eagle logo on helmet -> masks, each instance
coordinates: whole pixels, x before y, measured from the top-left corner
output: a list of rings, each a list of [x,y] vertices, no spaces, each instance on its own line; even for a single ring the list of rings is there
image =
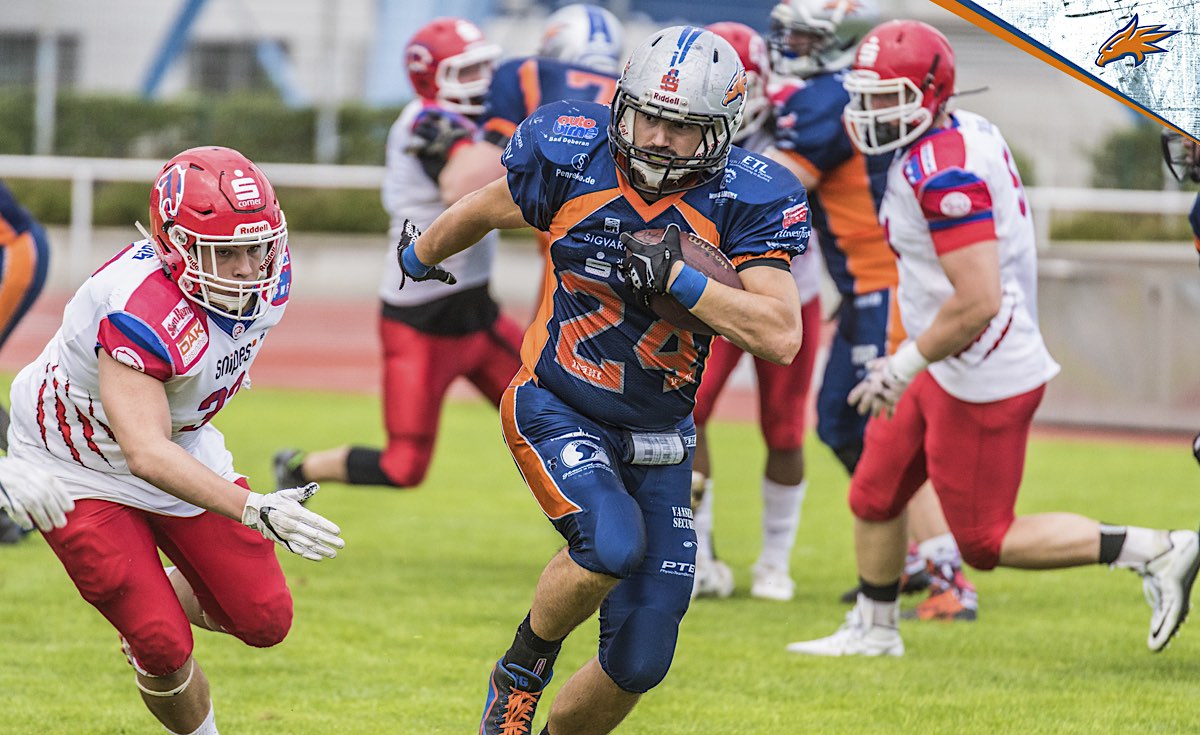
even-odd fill
[[[1179,30],[1163,30],[1164,24],[1138,26],[1139,14],[1134,14],[1129,23],[1109,37],[1101,46],[1095,63],[1099,68],[1125,57],[1131,57],[1136,68],[1145,62],[1147,55],[1157,53],[1164,53],[1170,50],[1160,47],[1156,44],[1180,32]]]
[[[175,164],[162,173],[155,185],[158,193],[158,203],[159,213],[164,223],[176,219],[183,199],[185,175],[185,169],[182,164]]]
[[[727,86],[722,102],[723,106],[728,106],[738,100],[739,98],[744,99],[747,91],[747,76],[744,69],[739,68],[732,78]]]

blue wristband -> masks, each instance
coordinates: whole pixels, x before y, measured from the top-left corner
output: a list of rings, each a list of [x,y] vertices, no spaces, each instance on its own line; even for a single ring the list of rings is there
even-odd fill
[[[695,306],[707,286],[709,279],[701,272],[685,263],[677,276],[670,286],[668,292],[685,307],[690,310]]]
[[[411,245],[403,249],[401,256],[401,260],[405,271],[410,275],[414,277],[423,277],[431,270],[431,266],[425,264],[415,255],[415,246]]]

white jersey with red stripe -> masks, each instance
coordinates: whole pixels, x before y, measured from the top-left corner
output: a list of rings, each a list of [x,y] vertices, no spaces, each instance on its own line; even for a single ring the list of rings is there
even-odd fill
[[[438,281],[417,282],[407,278],[401,290],[401,274],[395,248],[400,238],[404,221],[409,219],[423,232],[445,208],[438,185],[424,170],[418,158],[407,150],[414,142],[414,128],[423,113],[437,112],[450,115],[432,103],[418,99],[407,105],[390,129],[386,146],[386,167],[381,192],[383,206],[390,216],[389,238],[391,245],[386,251],[382,280],[379,293],[381,299],[389,304],[400,307],[421,305],[489,282],[494,255],[499,238],[495,230],[489,232],[475,245],[446,259],[441,266],[456,276],[457,283],[451,286]]]
[[[947,392],[965,402],[988,402],[1019,395],[1047,382],[1060,370],[1045,345],[1037,323],[1036,290],[1037,267],[1034,229],[1025,193],[1007,145],[997,128],[978,114],[956,110],[946,127],[932,129],[892,161],[879,216],[898,258],[900,314],[907,334],[914,338],[929,327],[942,304],[955,292],[938,259],[955,249],[990,240],[998,241],[1002,297],[1000,310],[982,333],[959,353],[931,365],[928,371]]]
[[[132,475],[110,427],[99,391],[98,352],[103,350],[119,362],[162,381],[170,408],[171,439],[211,470],[231,481],[238,479],[221,433],[209,423],[238,391],[249,386],[248,372],[269,331],[283,315],[291,285],[290,255],[283,251],[282,275],[266,314],[251,322],[241,322],[217,315],[186,299],[177,285],[165,275],[149,239],[128,246],[88,279],[66,305],[62,325],[38,358],[18,373],[11,390],[10,455],[30,460],[59,477],[74,499],[98,498],[171,516],[192,516],[202,510]]]

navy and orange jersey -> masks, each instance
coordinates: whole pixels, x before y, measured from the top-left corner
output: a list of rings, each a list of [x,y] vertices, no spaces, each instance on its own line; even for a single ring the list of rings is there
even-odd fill
[[[886,185],[886,175],[891,156],[865,156],[853,145],[842,124],[842,112],[850,98],[842,85],[843,71],[820,73],[805,80],[776,104],[776,147],[786,153],[820,182],[818,191],[810,193],[814,227],[818,235],[827,269],[839,292],[846,295],[861,294],[895,286],[897,282],[895,261],[877,217],[878,207]]]
[[[28,310],[42,290],[47,277],[49,260],[49,243],[43,227],[31,214],[20,205],[4,183],[0,181],[0,347],[4,344],[12,330]]]
[[[541,106],[550,102],[563,100],[584,101],[609,104],[615,94],[617,75],[553,59],[533,56],[508,60],[496,69],[488,92],[482,127],[482,138],[503,148],[519,123]]]
[[[621,278],[617,266],[626,254],[619,234],[675,224],[718,246],[740,270],[756,266],[788,267],[791,257],[806,250],[809,232],[808,202],[801,184],[783,166],[733,147],[724,174],[704,185],[647,204],[618,170],[608,144],[609,107],[594,103],[557,101],[540,108],[516,129],[503,155],[510,191],[529,225],[548,234],[551,244],[546,293],[522,346],[523,370],[585,416],[611,425],[646,430],[668,430],[690,414],[712,338],[679,330],[656,316]]]

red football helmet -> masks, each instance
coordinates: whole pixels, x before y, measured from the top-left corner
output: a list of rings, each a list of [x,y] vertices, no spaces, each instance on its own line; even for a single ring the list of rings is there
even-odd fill
[[[419,96],[426,100],[438,102],[445,109],[467,115],[478,115],[484,111],[483,101],[492,78],[492,64],[501,56],[500,46],[487,42],[481,30],[469,21],[457,18],[438,18],[421,27],[408,43],[405,53],[405,63],[412,86]]]
[[[746,97],[743,109],[743,121],[732,141],[739,143],[761,128],[771,115],[771,104],[767,94],[767,87],[770,81],[771,67],[766,42],[758,33],[748,26],[737,22],[718,22],[705,27],[710,31],[723,38],[735,49],[745,69],[747,77]]]
[[[149,197],[150,237],[161,260],[164,272],[176,282],[187,298],[219,314],[239,320],[251,320],[266,312],[281,276],[281,263],[287,240],[287,225],[270,182],[253,163],[236,150],[222,147],[200,147],[184,151],[165,163]],[[252,260],[260,260],[254,279],[244,280],[219,277],[217,266],[218,251],[240,247],[257,247]]]
[[[846,77],[844,85],[851,98],[844,112],[844,120],[853,143],[865,153],[876,154],[900,148],[918,139],[945,110],[955,88],[955,58],[953,49],[943,34],[927,24],[912,20],[888,21],[870,31],[858,46],[851,72]]]

